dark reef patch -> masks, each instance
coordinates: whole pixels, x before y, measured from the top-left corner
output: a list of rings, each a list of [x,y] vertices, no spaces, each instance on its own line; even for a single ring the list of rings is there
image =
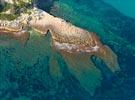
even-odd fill
[[[56,0],[37,0],[36,3],[37,7],[45,11],[49,12],[51,8],[53,5],[54,1],[58,1]]]

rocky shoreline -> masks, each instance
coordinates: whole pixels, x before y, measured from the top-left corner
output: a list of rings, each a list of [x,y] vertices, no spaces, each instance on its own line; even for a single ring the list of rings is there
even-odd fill
[[[24,62],[32,64],[31,63],[31,62],[35,64],[35,59],[33,62],[33,58],[40,56],[37,54],[43,55],[47,53],[45,52],[40,53],[37,49],[43,49],[43,50],[51,52],[51,58],[46,58],[49,59],[49,73],[54,80],[56,80],[56,82],[60,82],[62,80],[62,76],[64,72],[62,72],[62,67],[67,66],[65,65],[57,66],[58,62],[58,60],[55,56],[55,52],[59,53],[60,55],[64,60],[67,65],[68,70],[79,82],[82,87],[88,92],[89,92],[92,96],[95,90],[95,88],[100,84],[98,83],[101,79],[100,74],[101,74],[98,68],[96,69],[97,65],[93,62],[92,57],[94,56],[102,60],[106,65],[107,69],[111,70],[114,73],[121,70],[118,63],[117,56],[108,46],[103,44],[100,40],[96,33],[88,31],[84,29],[78,27],[60,18],[54,16],[44,11],[37,8],[31,8],[33,9],[28,9],[30,13],[21,13],[19,17],[14,20],[10,21],[5,20],[1,20],[0,29],[0,36],[5,35],[7,35],[12,38],[15,39],[19,40],[19,42],[23,43],[20,45],[19,43],[19,49],[17,49],[17,54],[15,53],[16,56],[20,55],[19,58],[24,59]],[[32,36],[30,30],[34,30],[38,32],[32,33],[33,34],[38,34],[47,41],[47,43],[41,40],[43,44],[40,44],[38,39],[35,39],[34,42],[29,43],[30,41]],[[7,41],[2,38],[0,45],[9,45],[11,41]],[[46,47],[47,45],[51,45],[51,50]],[[35,48],[30,46],[31,45],[37,45]],[[24,49],[28,48],[28,51]],[[49,33],[49,37],[48,39],[48,35]],[[46,36],[45,38],[43,37]],[[50,41],[47,40],[49,39]],[[37,53],[34,52],[36,51]]]
[[[4,29],[4,32],[10,33],[16,37],[25,38],[23,42],[27,41],[29,34],[28,32],[24,32],[25,28],[30,27],[36,30],[42,35],[44,35],[48,33],[48,31],[50,32],[52,37],[54,46],[59,50],[60,50],[72,53],[88,53],[90,56],[95,55],[101,57],[102,60],[103,58],[105,62],[112,71],[114,72],[120,69],[117,61],[117,57],[115,53],[108,47],[102,44],[96,34],[92,32],[88,32],[88,31],[77,27],[67,22],[62,19],[55,17],[49,14],[48,13],[37,8],[35,8],[31,10],[31,14],[30,15],[26,14],[21,14],[21,16],[16,19],[16,20],[8,22],[9,21],[1,21],[0,31],[2,32]],[[26,33],[24,36],[23,33]]]

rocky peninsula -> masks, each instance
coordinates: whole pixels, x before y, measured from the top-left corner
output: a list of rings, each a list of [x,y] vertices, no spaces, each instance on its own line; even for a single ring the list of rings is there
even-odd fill
[[[52,46],[56,51],[60,52],[63,57],[65,61],[69,66],[69,70],[77,79],[84,88],[89,92],[91,92],[91,88],[93,88],[94,87],[90,85],[92,81],[89,81],[91,73],[91,67],[96,68],[96,66],[90,58],[94,55],[102,60],[112,72],[120,71],[120,68],[118,63],[117,56],[108,46],[103,44],[100,40],[96,33],[87,31],[87,30],[80,28],[60,18],[54,16],[36,7],[32,7],[34,8],[27,9],[27,13],[21,12],[18,17],[13,20],[6,20],[0,19],[0,35],[8,35],[8,36],[18,40],[22,43],[22,46],[25,46],[30,37],[30,33],[29,30],[34,30],[38,32],[41,36],[45,36],[50,33],[52,41]],[[55,61],[50,61],[50,74],[52,74],[52,76],[58,78],[55,80],[61,80],[61,72],[54,69],[61,69],[59,68],[55,68],[58,66],[54,65],[54,62],[57,62],[54,56],[51,58]],[[86,64],[87,65],[83,65],[78,62],[82,62]]]
[[[0,32],[3,33],[8,33],[12,34],[13,37],[18,38],[19,36],[20,40],[22,38],[23,42],[26,42],[29,37],[29,33],[27,31],[28,27],[30,27],[34,29],[40,33],[42,35],[46,35],[48,32],[51,33],[53,41],[54,46],[59,50],[60,50],[72,53],[88,53],[91,57],[91,55],[95,55],[99,56],[103,59],[113,72],[119,70],[119,67],[117,61],[117,57],[113,51],[107,46],[103,45],[100,41],[98,36],[94,33],[92,32],[88,32],[88,31],[75,26],[71,24],[60,18],[55,17],[46,12],[41,10],[37,8],[34,8],[29,11],[32,14],[23,14],[23,13],[16,19],[12,21],[10,21],[0,20]]]

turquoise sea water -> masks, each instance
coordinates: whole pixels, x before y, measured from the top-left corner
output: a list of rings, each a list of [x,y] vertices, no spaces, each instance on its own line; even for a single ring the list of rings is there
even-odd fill
[[[135,0],[103,0],[107,3],[108,3],[114,7],[122,13],[125,14],[125,15],[130,17],[135,18]]]
[[[52,42],[50,33],[46,37],[39,36],[37,32],[32,31],[29,39],[25,45],[23,46],[16,40],[9,38],[4,38],[0,36],[0,40],[7,41],[0,44],[0,100],[135,100],[135,65],[135,19],[130,17],[127,11],[123,10],[123,6],[116,8],[119,6],[114,6],[112,2],[107,3],[100,0],[55,0],[52,3],[51,0],[39,0],[38,5],[40,8],[46,10],[55,16],[60,17],[72,23],[77,26],[97,33],[103,43],[107,45],[117,54],[119,63],[121,68],[121,72],[117,73],[112,73],[106,69],[106,65],[101,59],[94,57],[87,59],[87,56],[81,55],[71,55],[65,56],[60,52],[55,50],[52,46]],[[91,66],[91,62],[92,60],[96,67]],[[44,5],[45,1],[51,3],[48,5]],[[125,2],[121,3],[122,6]],[[43,4],[42,6],[39,4]],[[125,8],[129,9],[128,7]]]

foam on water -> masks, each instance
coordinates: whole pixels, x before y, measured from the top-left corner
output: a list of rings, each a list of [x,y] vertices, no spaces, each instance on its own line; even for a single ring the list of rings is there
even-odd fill
[[[84,47],[77,45],[67,43],[63,43],[55,42],[54,44],[56,48],[60,50],[64,50],[71,53],[76,52],[83,52],[87,53],[96,52],[98,51],[100,47],[97,45],[96,45],[93,47]]]

